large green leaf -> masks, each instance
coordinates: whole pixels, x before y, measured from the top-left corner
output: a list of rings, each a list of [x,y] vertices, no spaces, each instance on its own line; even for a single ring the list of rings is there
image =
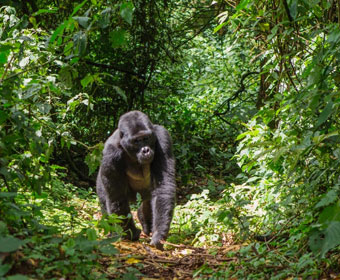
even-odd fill
[[[77,32],[73,37],[74,44],[74,48],[79,55],[80,56],[84,55],[86,50],[87,44],[87,37],[85,33],[81,31],[79,32]]]
[[[73,19],[77,21],[79,25],[80,25],[84,28],[87,28],[89,26],[91,18],[89,17],[73,17]]]
[[[0,263],[0,277],[4,276],[11,268],[12,265],[10,264],[5,264],[1,265]]]
[[[242,10],[249,4],[250,0],[243,0],[236,6],[236,10],[238,11]]]
[[[121,17],[131,25],[132,25],[132,18],[134,6],[133,6],[132,2],[126,2],[122,4],[121,3],[120,9],[120,13]]]
[[[96,230],[92,228],[88,228],[86,231],[86,233],[88,240],[93,241],[97,239],[97,235]]]
[[[324,109],[321,113],[319,117],[317,122],[316,127],[318,127],[326,121],[332,113],[333,103],[332,101],[329,101],[327,105],[326,105]]]
[[[338,221],[334,221],[329,224],[329,225],[325,230],[319,231],[314,231],[310,236],[309,241],[309,245],[311,249],[314,253],[321,253],[321,256],[323,256],[330,250],[334,248],[339,245],[340,245],[340,222]]]
[[[337,43],[339,41],[340,37],[340,31],[338,27],[338,25],[329,35],[327,41],[331,43]]]
[[[106,9],[102,11],[99,18],[98,23],[101,28],[105,28],[109,26],[110,24],[110,22],[112,10],[111,8],[106,8]]]
[[[29,280],[29,278],[27,276],[19,274],[11,276],[10,276],[5,279],[9,280]]]
[[[126,31],[123,29],[120,28],[110,32],[110,40],[112,44],[113,45],[111,46],[115,48],[120,47],[126,44]]]
[[[333,190],[331,190],[325,195],[324,195],[322,199],[316,204],[315,208],[317,208],[330,205],[330,204],[335,202],[338,198],[337,192]]]
[[[88,1],[86,0],[84,0],[84,1],[75,7],[71,15],[72,18],[78,11],[79,10],[81,9],[83,5]]]
[[[5,237],[0,237],[0,252],[4,253],[7,252],[13,252],[17,250],[24,244],[25,244],[25,241],[18,239],[12,236],[9,236]]]
[[[0,109],[0,125],[5,122],[8,117],[8,115],[5,111],[1,111]]]
[[[323,238],[322,243],[321,252],[322,256],[324,256],[329,250],[334,248],[340,244],[340,222],[336,221],[337,222],[332,222],[324,232],[324,240]]]
[[[67,22],[65,21],[60,25],[58,27],[53,33],[50,39],[50,42],[53,43],[56,39],[58,35],[62,35],[67,24]]]
[[[293,19],[295,19],[298,13],[298,0],[293,0],[290,2],[289,9],[290,15],[291,15]]]
[[[0,65],[4,64],[6,63],[10,52],[11,46],[7,45],[1,45],[0,48]]]
[[[84,89],[89,83],[91,85],[94,81],[94,76],[90,74],[86,75],[81,81],[81,85],[83,86]]]
[[[99,250],[104,254],[107,255],[115,255],[119,253],[118,249],[116,249],[113,245],[109,244],[103,246],[100,246]]]
[[[335,204],[329,206],[324,209],[323,210],[320,215],[319,218],[319,223],[325,225],[333,221],[340,221],[340,207],[339,203],[335,203]]]

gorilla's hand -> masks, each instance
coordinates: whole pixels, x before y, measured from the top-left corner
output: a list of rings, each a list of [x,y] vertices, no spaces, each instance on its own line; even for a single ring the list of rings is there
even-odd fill
[[[152,241],[151,241],[150,245],[154,246],[159,250],[163,251],[164,249],[164,247],[162,243],[161,244],[161,240],[157,237],[157,233],[156,235],[152,237]]]

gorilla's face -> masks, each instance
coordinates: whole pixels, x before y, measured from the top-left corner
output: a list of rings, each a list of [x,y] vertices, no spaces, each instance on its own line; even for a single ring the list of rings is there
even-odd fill
[[[152,124],[146,115],[139,113],[137,114],[133,111],[126,114],[121,117],[118,125],[121,139],[119,143],[133,161],[137,161],[140,165],[149,164],[153,161],[154,155],[154,150],[156,139],[153,130],[153,126]]]
[[[148,164],[152,162],[154,157],[154,144],[155,142],[153,133],[147,132],[142,132],[137,136],[133,137],[131,141],[134,148],[133,150],[137,152],[135,153],[137,161],[141,164]]]

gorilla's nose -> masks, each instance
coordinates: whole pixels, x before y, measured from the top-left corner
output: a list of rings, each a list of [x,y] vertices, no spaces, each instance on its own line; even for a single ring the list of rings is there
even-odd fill
[[[143,147],[142,150],[142,152],[144,155],[148,155],[150,152],[150,148],[148,147]]]

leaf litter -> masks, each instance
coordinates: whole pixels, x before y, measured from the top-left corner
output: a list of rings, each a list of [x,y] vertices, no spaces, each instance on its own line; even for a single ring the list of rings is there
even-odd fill
[[[219,268],[219,270],[233,262],[237,262],[237,258],[233,257],[227,257],[228,253],[238,251],[242,245],[224,245],[220,247],[214,247],[202,248],[181,244],[174,244],[167,242],[162,242],[165,246],[165,251],[160,251],[148,245],[150,239],[143,234],[140,242],[122,241],[113,244],[120,252],[114,259],[107,257],[102,258],[100,262],[106,270],[107,277],[111,279],[117,279],[117,275],[123,275],[129,272],[133,268],[137,270],[141,273],[138,277],[135,275],[134,279],[150,280],[155,279],[192,279],[195,272],[203,266],[206,266],[214,270]]]

